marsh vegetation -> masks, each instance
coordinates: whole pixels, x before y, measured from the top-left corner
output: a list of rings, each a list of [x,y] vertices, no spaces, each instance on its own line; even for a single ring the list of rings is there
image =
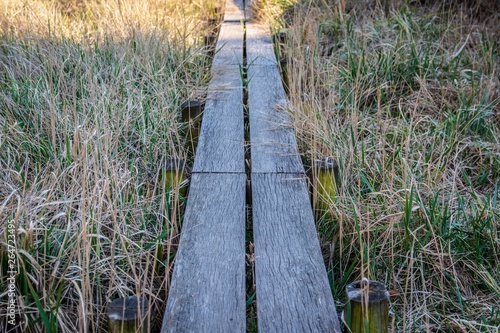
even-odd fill
[[[347,1],[345,5],[333,6],[327,1],[269,1],[257,1],[256,10],[264,21],[276,31],[285,31],[289,38],[280,57],[287,57],[290,109],[305,165],[312,166],[316,159],[332,157],[339,163],[341,187],[335,196],[319,198],[315,189],[313,197],[328,204],[317,214],[317,224],[334,296],[342,309],[346,284],[364,277],[384,282],[394,294],[391,310],[393,331],[496,332],[500,324],[500,213],[498,202],[500,171],[500,62],[498,1],[462,1],[456,2],[420,1],[393,2],[389,8],[371,1]]]
[[[7,293],[0,296],[0,331],[6,332],[7,328],[25,332],[102,332],[107,329],[106,316],[107,307],[114,298],[133,295],[147,298],[153,311],[149,319],[154,327],[161,318],[181,221],[179,211],[185,199],[179,189],[162,180],[163,167],[169,158],[186,158],[187,150],[180,110],[182,101],[203,98],[205,85],[209,80],[209,67],[203,47],[204,22],[213,11],[214,2],[157,1],[37,0],[33,1],[1,0],[0,5],[0,223],[2,236],[0,282],[2,293],[7,287],[8,266],[7,227],[13,225],[16,232],[16,327],[7,324]]]

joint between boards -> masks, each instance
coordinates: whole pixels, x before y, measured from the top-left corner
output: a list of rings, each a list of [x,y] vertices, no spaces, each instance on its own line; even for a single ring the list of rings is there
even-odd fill
[[[241,171],[242,172],[234,171],[197,171],[193,171],[189,174],[193,175],[198,174],[196,175],[201,175],[218,174],[235,175],[239,175],[246,174],[246,170],[245,172]]]
[[[256,288],[255,283],[255,262],[254,247],[252,213],[252,193],[251,178],[252,174],[251,169],[251,153],[250,128],[248,94],[247,50],[246,36],[247,38],[246,23],[244,19],[243,23],[243,63],[241,67],[241,71],[243,87],[243,105],[244,127],[245,170],[246,174],[246,264],[246,296],[247,332],[257,332]],[[244,9],[247,6],[245,0],[243,2]]]
[[[266,171],[260,171],[262,172],[256,171],[257,172],[252,171],[251,174],[256,175],[288,175],[286,174],[293,175],[299,175],[305,177],[307,177],[307,173],[303,171],[270,171],[272,172]]]
[[[243,54],[243,63],[241,67],[241,77],[243,89],[243,105],[244,127],[244,138],[245,160],[245,170],[247,177],[247,193],[246,200],[247,206],[251,207],[252,202],[251,189],[251,155],[250,132],[249,110],[248,99],[248,75],[247,60],[246,37],[246,23],[247,22],[243,21],[243,48],[242,46]]]

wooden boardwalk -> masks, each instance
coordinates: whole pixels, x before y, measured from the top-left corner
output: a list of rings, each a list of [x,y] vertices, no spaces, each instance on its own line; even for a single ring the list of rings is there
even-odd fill
[[[286,108],[287,103],[268,31],[246,21],[243,0],[227,0],[224,23],[222,23],[212,70],[213,78],[209,87],[184,221],[163,323],[162,332],[246,332],[245,268],[245,231],[246,187],[247,177],[251,179],[252,215],[256,262],[257,313],[258,331],[263,332],[340,332],[336,311],[319,245],[302,165]],[[247,59],[249,124],[245,124],[241,70],[245,48]],[[245,126],[250,129],[251,163],[250,172],[245,170],[244,137]],[[243,36],[246,28],[246,44]]]

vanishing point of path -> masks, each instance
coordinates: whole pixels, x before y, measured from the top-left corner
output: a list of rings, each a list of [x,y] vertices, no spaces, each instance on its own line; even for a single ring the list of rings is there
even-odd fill
[[[212,69],[213,78],[209,86],[199,141],[190,186],[190,190],[163,323],[162,332],[246,332],[246,325],[246,228],[251,220],[254,248],[258,332],[341,332],[316,231],[306,183],[306,177],[286,108],[287,102],[268,30],[248,21],[243,0],[227,0]],[[252,211],[251,217],[247,217],[247,211]]]

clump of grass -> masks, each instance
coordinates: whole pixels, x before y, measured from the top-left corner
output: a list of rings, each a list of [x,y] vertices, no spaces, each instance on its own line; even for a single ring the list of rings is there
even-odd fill
[[[251,18],[256,21],[259,21],[266,24],[270,26],[272,30],[279,30],[285,27],[289,17],[285,14],[297,3],[297,0],[259,0],[257,1],[252,1],[250,9],[251,11]]]
[[[107,306],[115,297],[135,295],[148,298],[153,312],[150,318],[153,328],[161,317],[181,221],[180,208],[184,199],[177,188],[168,188],[161,178],[164,161],[174,157],[187,159],[178,106],[185,100],[202,98],[208,78],[208,69],[202,47],[202,15],[213,3],[206,1],[188,4],[182,1],[133,0],[111,1],[32,1],[0,0],[0,219],[2,246],[0,250],[0,284],[2,291],[7,289],[7,226],[15,225],[17,270],[15,285],[16,325],[25,332],[105,332]],[[8,298],[3,293],[0,297],[1,330],[9,328],[6,313]]]
[[[493,23],[498,17],[488,16],[487,20],[479,22],[467,8],[400,6],[399,10],[386,12],[375,7],[371,10],[365,8],[362,16],[354,12],[341,14],[323,6],[321,2],[307,2],[295,7],[293,20],[288,27],[290,33],[288,47],[291,111],[305,163],[328,156],[334,157],[340,164],[342,187],[335,198],[323,198],[330,201],[328,213],[317,221],[335,298],[341,301],[345,300],[345,285],[364,276],[381,281],[401,295],[392,304],[394,331],[484,332],[497,330],[500,323],[500,213],[498,199],[500,172],[500,131],[499,36]]]

